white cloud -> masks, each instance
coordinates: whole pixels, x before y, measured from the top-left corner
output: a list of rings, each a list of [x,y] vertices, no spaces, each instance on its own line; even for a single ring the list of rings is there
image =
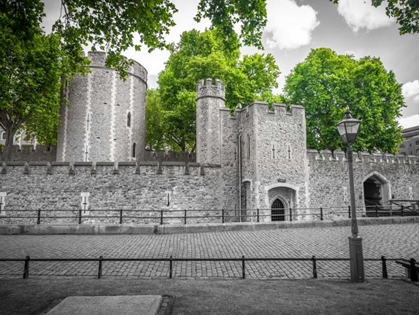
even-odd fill
[[[271,1],[267,1],[267,15],[268,21],[264,32],[268,33],[268,37],[266,40],[267,47],[273,48],[277,47],[281,49],[295,49],[310,43],[312,35],[312,31],[320,24],[316,17],[317,13],[311,6],[307,5],[298,6],[294,0],[273,0]]]
[[[412,99],[415,101],[419,101],[419,81],[417,80],[413,80],[415,81],[408,82],[404,84],[403,83],[402,90],[403,96],[407,99]]]
[[[418,114],[416,115],[409,116],[407,117],[403,117],[398,119],[399,124],[401,125],[403,129],[419,125],[419,116]]]
[[[381,27],[385,27],[395,23],[394,19],[387,16],[385,12],[385,2],[377,8],[373,7],[370,0],[340,0],[337,9],[339,14],[344,18],[346,22],[352,29],[355,33],[364,28],[368,30],[376,29]]]

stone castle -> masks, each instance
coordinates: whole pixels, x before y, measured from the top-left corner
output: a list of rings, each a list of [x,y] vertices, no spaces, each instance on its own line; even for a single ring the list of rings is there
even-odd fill
[[[212,215],[219,215],[222,210],[232,220],[249,220],[258,211],[261,221],[319,219],[319,208],[323,207],[327,218],[346,217],[350,199],[348,167],[344,152],[306,150],[305,110],[302,106],[274,104],[271,110],[265,102],[256,102],[243,109],[237,109],[233,116],[225,104],[225,88],[222,82],[208,79],[197,84],[197,129],[196,162],[161,159],[150,161],[145,154],[145,104],[147,84],[147,70],[134,61],[126,81],[120,80],[117,71],[105,67],[105,52],[90,52],[91,73],[84,77],[76,77],[68,92],[69,105],[62,108],[56,162],[16,162],[2,163],[0,194],[3,215],[23,207],[33,210],[69,209],[76,211],[81,208],[109,210],[122,209],[127,212],[137,210],[165,210],[177,217],[180,210],[201,210],[199,222],[219,222],[220,218],[212,219]],[[368,205],[388,206],[391,200],[415,201],[419,199],[418,157],[401,155],[354,153],[354,166],[356,205],[362,214]],[[143,222],[134,218],[132,222]]]

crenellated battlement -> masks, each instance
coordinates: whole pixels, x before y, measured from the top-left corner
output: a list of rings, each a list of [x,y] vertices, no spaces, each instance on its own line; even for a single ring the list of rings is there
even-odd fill
[[[36,161],[32,162],[3,162],[1,167],[0,176],[8,174],[12,172],[27,175],[50,175],[57,174],[80,175],[89,175],[110,174],[114,175],[125,174],[140,175],[145,173],[158,175],[167,174],[172,174],[196,176],[204,176],[211,169],[220,169],[221,165],[184,162],[151,161],[145,162],[73,162],[40,162]]]
[[[223,83],[218,79],[216,79],[216,83],[214,86],[212,80],[213,79],[209,78],[204,81],[205,80],[200,80],[197,85],[197,100],[203,97],[214,97],[221,98],[225,101],[225,87]]]
[[[298,117],[299,119],[305,117],[305,107],[297,105],[292,105],[288,108],[286,104],[273,104],[271,110],[267,102],[259,101],[255,101],[247,106],[241,109],[235,109],[233,116],[230,117],[233,119],[237,119],[244,115],[248,116],[251,112],[253,114],[258,111],[259,116],[266,114],[268,118],[269,117],[278,117],[283,120],[287,120],[289,116],[294,118]],[[227,112],[231,110],[225,109],[220,109]]]
[[[367,152],[353,152],[353,163],[372,163],[403,164],[409,164],[418,165],[420,159],[416,156],[395,155],[384,153],[373,153],[371,154]],[[347,161],[347,155],[344,151],[338,150],[334,151],[334,155],[331,151],[325,150],[320,151],[308,149],[307,152],[307,156],[309,161],[345,162]]]
[[[107,57],[106,52],[100,51],[89,51],[87,55],[87,57],[91,62],[91,63],[90,67],[97,68],[103,68],[110,69],[105,66],[106,59]],[[148,73],[147,71],[141,64],[134,60],[130,59],[132,63],[132,64],[127,71],[129,74],[138,77],[146,83],[147,83],[147,77]]]

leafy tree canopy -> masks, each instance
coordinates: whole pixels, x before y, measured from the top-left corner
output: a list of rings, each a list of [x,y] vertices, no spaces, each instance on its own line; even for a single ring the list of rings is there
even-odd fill
[[[386,11],[387,17],[394,17],[399,25],[400,25],[399,30],[401,35],[406,34],[415,33],[419,33],[419,0],[371,0],[372,6],[378,7],[385,1],[387,1]],[[338,0],[329,0],[336,4],[340,1]]]
[[[299,104],[305,107],[307,126],[307,144],[308,148],[321,150],[326,149],[333,151],[344,147],[336,129],[336,124],[343,119],[346,106],[349,106],[353,117],[362,120],[359,136],[354,144],[354,150],[371,152],[378,151],[387,152],[396,154],[401,140],[401,130],[396,120],[401,114],[401,109],[405,106],[401,86],[396,80],[394,73],[385,69],[380,59],[367,56],[358,60],[348,55],[339,55],[327,48],[313,49],[304,62],[298,64],[287,78],[284,90],[286,104]]]
[[[70,56],[75,57],[74,66],[81,62],[81,57],[78,53],[83,46],[92,45],[93,50],[98,49],[107,51],[107,57],[106,66],[118,69],[124,78],[129,61],[120,54],[132,46],[139,51],[144,43],[150,50],[169,47],[164,37],[174,25],[173,16],[178,10],[170,0],[129,0],[125,1],[113,0],[104,1],[98,0],[61,0],[61,13],[53,28],[54,33],[59,34],[62,39],[64,51]],[[249,0],[245,1],[235,0],[226,1],[218,0],[209,1],[201,0],[198,6],[195,20],[199,21],[203,18],[209,18],[213,27],[221,28],[223,37],[227,44],[235,41],[236,35],[233,25],[240,24],[241,28],[240,37],[244,44],[262,47],[261,41],[262,31],[266,23],[266,9],[265,0]],[[44,15],[44,6],[41,0],[4,0],[0,5],[0,11],[5,12],[14,12],[12,18],[14,32],[26,34],[31,32],[34,23],[40,24]],[[135,42],[135,33],[139,34],[139,41]]]
[[[167,148],[178,150],[194,150],[196,127],[195,123],[196,87],[199,80],[207,78],[217,78],[225,82],[226,106],[232,109],[250,104],[253,100],[265,98],[269,101],[276,101],[280,98],[271,94],[272,89],[278,86],[277,81],[280,72],[274,58],[271,54],[254,54],[240,59],[239,44],[238,38],[231,42],[228,48],[225,44],[218,28],[201,32],[194,30],[183,33],[179,42],[173,49],[164,69],[160,74],[158,80],[159,88],[156,92],[159,96],[159,106],[156,105],[155,99],[149,95],[147,101],[148,113],[155,115],[160,115],[164,130],[162,134],[164,141],[147,141],[147,143],[159,143]],[[153,126],[147,125],[147,129],[153,134]],[[162,149],[158,145],[155,149]],[[157,107],[151,109],[151,105]]]
[[[6,159],[10,159],[14,134],[24,125],[28,135],[38,130],[40,142],[53,135],[52,139],[56,138],[60,100],[61,76],[65,68],[66,57],[62,55],[60,40],[56,35],[45,36],[38,26],[39,8],[35,6],[26,16],[30,17],[27,22],[27,26],[31,31],[27,33],[16,31],[19,27],[13,19],[13,7],[8,11],[0,12],[0,123],[5,128],[7,136],[6,141]]]

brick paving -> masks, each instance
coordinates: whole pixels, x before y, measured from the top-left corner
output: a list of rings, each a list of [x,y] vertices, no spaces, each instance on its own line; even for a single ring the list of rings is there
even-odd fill
[[[248,231],[160,235],[42,235],[36,236],[20,235],[10,236],[4,235],[0,236],[0,258],[25,258],[26,254],[33,258],[97,258],[101,255],[105,258],[169,258],[172,254],[173,258],[239,258],[243,255],[247,258],[311,258],[313,254],[318,258],[348,258],[348,237],[350,233],[350,227],[335,227],[331,228],[312,228]],[[419,224],[363,226],[359,227],[360,235],[363,239],[363,250],[364,258],[379,258],[383,255],[388,258],[419,258]],[[312,277],[312,261],[248,261],[246,265],[246,278],[291,278],[295,279]],[[241,261],[225,261],[219,262],[200,261],[196,262],[173,262],[173,276],[183,278],[207,277],[240,278],[242,274]],[[103,266],[103,277],[169,278],[169,262],[132,262],[104,261]],[[96,277],[98,273],[98,262],[80,262],[30,262],[30,277]],[[317,261],[318,278],[349,278],[349,261]],[[23,262],[0,262],[0,277],[23,277]],[[382,277],[382,272],[380,261],[365,261],[366,277]],[[389,277],[404,277],[404,269],[392,261],[388,261],[387,265]]]

